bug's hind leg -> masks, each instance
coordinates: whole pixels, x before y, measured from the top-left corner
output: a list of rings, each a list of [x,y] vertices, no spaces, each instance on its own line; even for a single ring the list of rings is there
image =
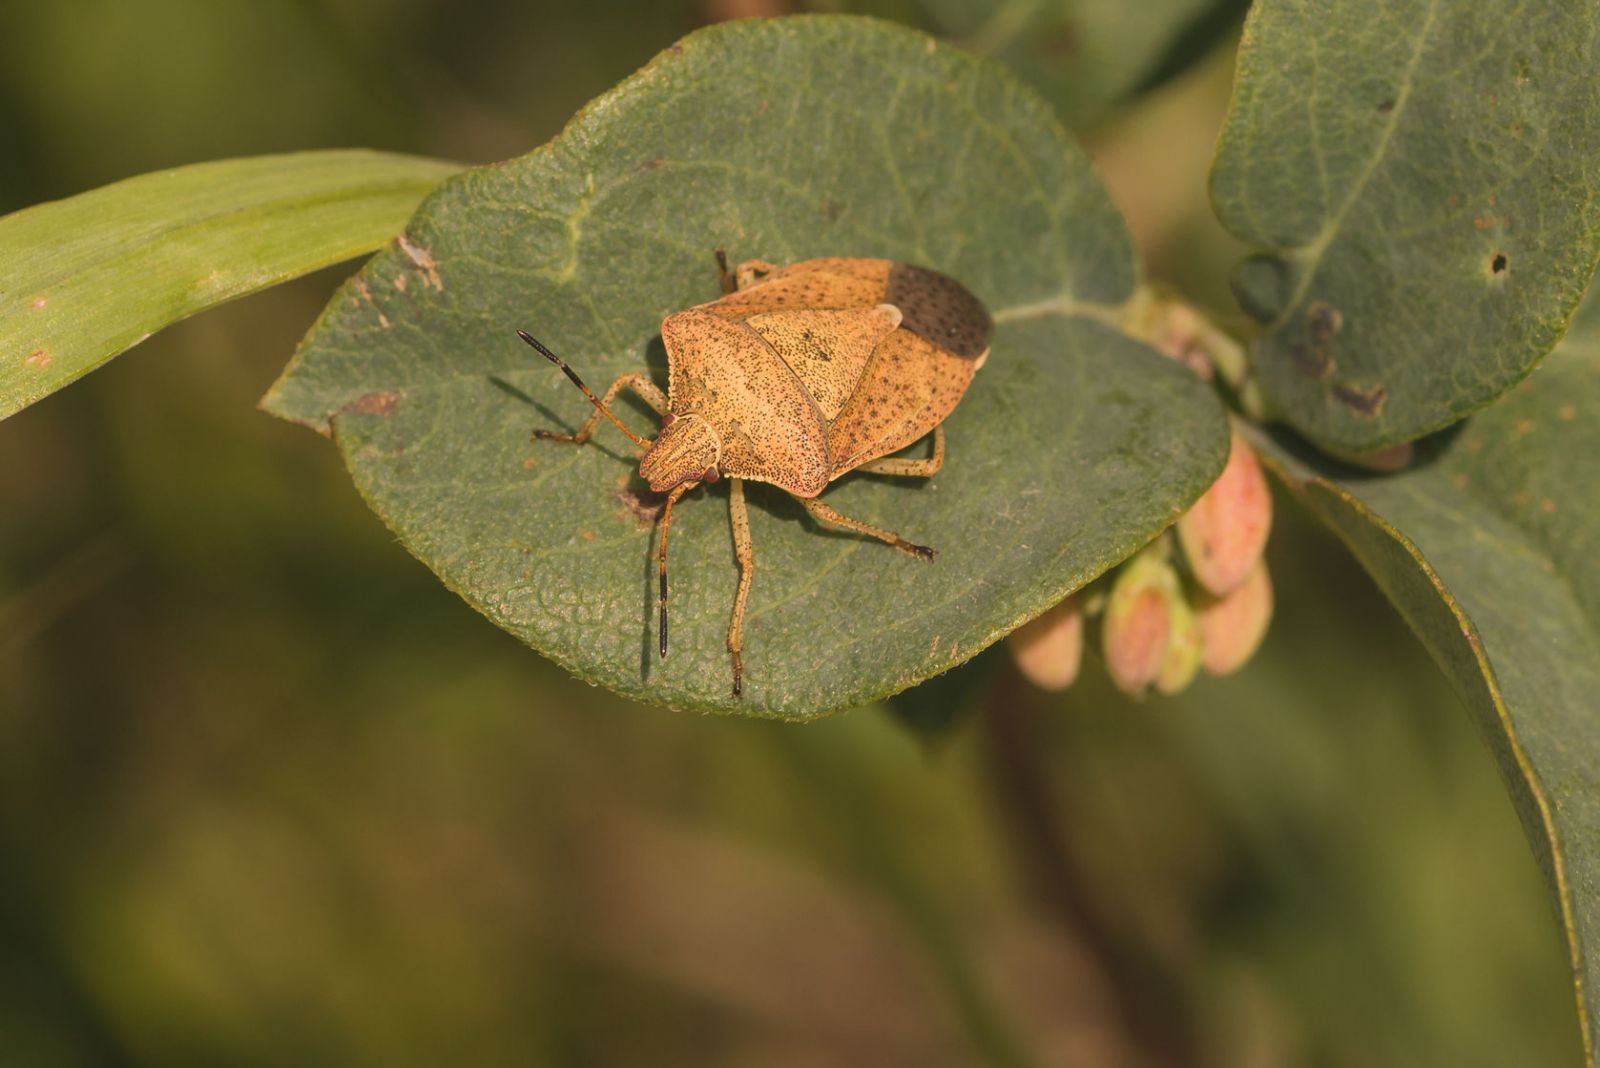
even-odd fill
[[[819,522],[825,525],[840,527],[878,539],[918,558],[931,561],[935,555],[935,549],[911,543],[893,532],[842,515],[817,499],[797,498],[810,514]]]
[[[604,395],[600,403],[607,409],[623,388],[631,389],[659,414],[665,415],[668,410],[668,400],[646,373],[635,372],[621,376],[613,382]],[[591,437],[601,417],[606,414],[597,406],[576,432],[569,434],[540,429],[533,432],[534,438],[581,444]]]
[[[922,459],[885,457],[866,462],[856,467],[857,471],[895,476],[920,477],[931,477],[941,469],[945,458],[945,441],[944,428],[942,424],[934,428],[932,436],[932,455]]]
[[[744,497],[742,479],[730,478],[730,515],[736,555],[740,566],[740,578],[727,634],[727,647],[731,655],[733,671],[733,696],[740,697],[742,690],[742,631],[745,608],[755,568],[748,518]]]

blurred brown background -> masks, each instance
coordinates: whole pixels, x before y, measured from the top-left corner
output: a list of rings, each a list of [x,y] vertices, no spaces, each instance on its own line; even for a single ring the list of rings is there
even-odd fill
[[[1339,546],[1282,501],[1270,554],[1280,613],[1261,655],[1239,677],[1199,682],[1179,700],[1115,697],[1097,666],[1062,700],[1015,692],[1010,715],[969,717],[932,738],[871,707],[806,728],[682,715],[625,703],[573,681],[475,615],[402,552],[358,499],[327,442],[253,410],[346,266],[239,302],[170,329],[92,376],[0,425],[0,1060],[7,1064],[1116,1065],[1155,1055],[1214,1065],[1481,1065],[1577,1063],[1576,1028],[1557,925],[1486,748],[1417,644]],[[484,162],[522,153],[549,138],[575,109],[697,24],[785,4],[587,0],[584,4],[351,0],[75,0],[10,9],[0,39],[0,212],[191,160],[353,144]],[[1115,108],[1073,94],[1076,74],[1099,61],[1072,25],[1140,5],[1085,1],[1001,6],[1001,15],[1060,7],[1062,29],[1026,67],[1086,139],[1158,277],[1223,310],[1233,248],[1210,219],[1203,181],[1231,79],[1232,29],[1204,28],[1171,79]],[[961,4],[903,1],[877,10],[938,28],[962,27]],[[963,38],[1012,57],[989,22]]]

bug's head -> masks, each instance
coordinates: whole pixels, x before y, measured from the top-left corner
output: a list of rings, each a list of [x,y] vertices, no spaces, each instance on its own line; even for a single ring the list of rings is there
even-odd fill
[[[675,417],[669,414],[664,420],[662,430],[640,461],[640,473],[655,492],[663,492],[685,482],[717,480],[722,445],[720,436],[704,418],[692,414]]]

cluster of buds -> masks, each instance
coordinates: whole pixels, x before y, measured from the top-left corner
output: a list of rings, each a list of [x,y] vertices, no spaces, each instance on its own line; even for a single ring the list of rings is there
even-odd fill
[[[1088,620],[1100,617],[1099,648],[1114,683],[1125,692],[1138,697],[1152,688],[1168,696],[1184,690],[1202,669],[1213,675],[1228,675],[1249,660],[1265,635],[1273,610],[1272,588],[1262,553],[1271,527],[1272,506],[1269,489],[1255,451],[1235,432],[1225,470],[1177,524],[1095,586],[1070,597],[1009,636],[1010,648],[1021,672],[1042,690],[1063,691],[1076,679],[1083,656]],[[1250,414],[1260,403],[1240,346],[1184,303],[1148,291],[1130,319],[1131,330],[1208,381],[1219,379],[1241,409]]]
[[[1023,674],[1043,690],[1064,690],[1076,679],[1085,646],[1087,620],[1099,616],[1099,647],[1111,678],[1122,691],[1139,696],[1151,688],[1169,696],[1185,689],[1202,669],[1215,676],[1235,672],[1252,656],[1264,636],[1272,614],[1273,594],[1263,554],[1271,523],[1271,496],[1257,457],[1243,438],[1234,434],[1226,468],[1209,489],[1176,524],[1091,590],[1072,596],[1013,633],[1008,643]]]

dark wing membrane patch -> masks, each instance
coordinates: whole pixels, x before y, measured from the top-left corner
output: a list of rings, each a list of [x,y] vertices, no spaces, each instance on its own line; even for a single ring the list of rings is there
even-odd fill
[[[993,321],[984,306],[960,284],[938,272],[902,263],[895,263],[889,272],[884,301],[899,308],[904,316],[900,327],[955,355],[969,359],[976,359],[989,349],[993,332]]]

